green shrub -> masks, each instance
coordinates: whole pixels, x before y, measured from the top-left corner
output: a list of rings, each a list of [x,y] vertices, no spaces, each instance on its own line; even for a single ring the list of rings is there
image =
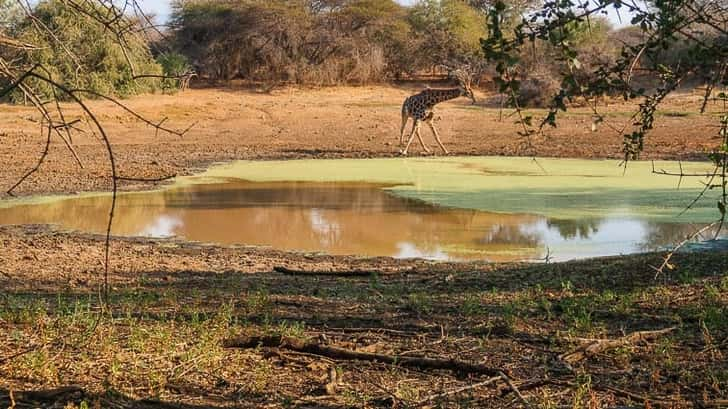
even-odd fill
[[[186,56],[176,52],[167,52],[159,55],[155,60],[161,65],[164,75],[167,76],[177,77],[187,73],[190,69],[190,65]]]
[[[127,35],[123,40],[124,46],[119,45],[119,41],[98,19],[112,20],[110,11],[98,5],[92,6],[88,3],[79,3],[89,8],[82,13],[57,0],[47,0],[37,4],[34,9],[34,16],[49,30],[41,29],[33,22],[26,19],[20,22],[17,27],[17,38],[24,42],[35,45],[37,49],[19,51],[17,56],[18,65],[30,66],[40,64],[40,71],[70,89],[83,89],[107,95],[122,97],[153,91],[159,87],[160,80],[156,78],[147,78],[135,79],[134,75],[162,75],[162,67],[153,60],[146,41],[132,34]],[[27,84],[34,88],[39,94],[49,98],[54,97],[52,86],[37,79],[30,79]],[[23,97],[19,91],[10,97],[16,100]],[[115,24],[131,24],[131,21],[120,21]],[[93,18],[83,13],[85,12],[98,18]],[[68,98],[63,95],[57,95],[61,98]]]
[[[181,85],[180,77],[190,72],[191,68],[187,57],[182,54],[175,52],[168,52],[158,55],[156,58],[157,63],[159,63],[162,68],[163,74],[167,77],[163,80],[161,85],[163,89],[167,90],[174,89],[179,89]]]

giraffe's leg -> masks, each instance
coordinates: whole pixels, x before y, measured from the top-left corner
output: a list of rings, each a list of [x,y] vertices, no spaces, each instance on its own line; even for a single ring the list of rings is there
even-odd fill
[[[440,139],[437,131],[433,123],[432,119],[431,119],[427,121],[427,122],[434,135],[437,142],[445,154],[449,153],[447,149],[445,148]]]
[[[421,145],[423,149],[426,153],[430,153],[430,151],[426,146],[423,141],[420,131],[420,127],[418,125],[416,132],[416,134]]]
[[[406,156],[409,148],[414,139],[415,135],[419,130],[420,122],[417,118],[414,118],[413,126],[411,131],[410,136],[404,150],[401,151],[401,154]]]

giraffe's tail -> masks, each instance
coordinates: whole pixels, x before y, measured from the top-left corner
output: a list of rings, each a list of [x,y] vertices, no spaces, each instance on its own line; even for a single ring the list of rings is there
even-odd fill
[[[404,145],[404,132],[409,116],[409,112],[408,105],[409,97],[407,97],[403,103],[401,111],[402,120],[400,132],[400,145]]]

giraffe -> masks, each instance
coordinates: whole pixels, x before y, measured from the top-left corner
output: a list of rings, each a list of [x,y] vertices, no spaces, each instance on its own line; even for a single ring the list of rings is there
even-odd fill
[[[400,147],[404,144],[405,129],[409,118],[413,118],[414,122],[409,139],[404,149],[399,152],[406,156],[408,150],[416,134],[424,151],[429,153],[430,151],[425,145],[420,133],[420,126],[423,121],[429,126],[438,144],[445,154],[449,153],[440,140],[439,135],[433,123],[434,116],[433,109],[436,104],[462,96],[469,97],[475,104],[475,98],[471,88],[469,79],[461,72],[456,72],[455,76],[458,82],[458,86],[454,88],[433,89],[429,87],[417,94],[406,98],[402,107],[402,122],[400,134]]]

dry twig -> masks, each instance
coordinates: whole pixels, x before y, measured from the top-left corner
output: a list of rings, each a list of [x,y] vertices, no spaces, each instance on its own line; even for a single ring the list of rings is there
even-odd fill
[[[568,363],[572,364],[588,357],[593,356],[608,350],[628,345],[632,345],[638,342],[652,340],[673,331],[676,327],[672,327],[654,331],[638,331],[617,339],[598,339],[584,344],[566,353],[560,355],[559,359]]]
[[[500,372],[499,376],[509,387],[514,393],[517,397],[520,402],[527,408],[530,408],[530,404],[513,383],[509,377],[504,373]]]
[[[508,379],[500,375],[489,378],[484,381],[449,390],[436,394],[431,395],[417,402],[415,406],[421,406],[430,402],[450,396],[458,394],[478,388],[490,385],[500,380]]]

